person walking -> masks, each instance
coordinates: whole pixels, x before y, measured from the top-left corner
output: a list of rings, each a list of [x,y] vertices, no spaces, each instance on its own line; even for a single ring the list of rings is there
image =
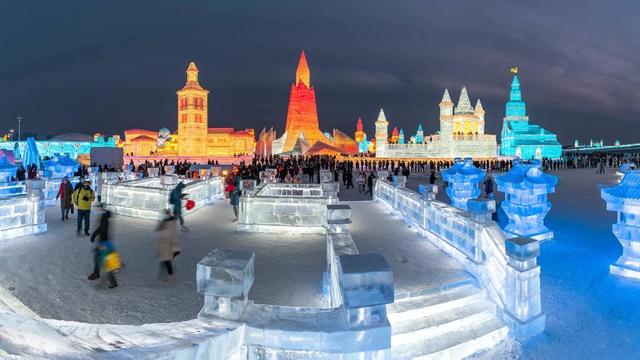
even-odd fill
[[[169,202],[173,207],[173,216],[179,221],[182,231],[188,231],[188,227],[184,224],[184,220],[182,214],[182,201],[186,195],[182,191],[185,187],[185,185],[181,180],[172,191],[169,198]]]
[[[235,218],[232,222],[237,222],[239,213],[238,209],[239,203],[239,198],[241,193],[239,176],[235,175],[233,181],[233,189],[229,194],[230,200],[230,204],[233,208],[233,213],[234,211]]]
[[[168,282],[172,281],[174,272],[172,262],[181,252],[180,244],[176,234],[176,217],[172,217],[168,210],[165,217],[160,223],[156,229],[159,233],[157,240],[158,253],[161,275],[164,269],[167,274],[163,281]]]
[[[73,189],[69,180],[68,176],[64,176],[59,188],[56,198],[60,200],[61,215],[61,220],[63,221],[68,218],[68,215],[72,205],[72,197]]]
[[[374,175],[372,170],[367,178],[367,183],[368,189],[367,193],[372,197],[373,183]]]
[[[363,173],[361,172],[359,172],[357,180],[358,188],[359,193],[364,193],[365,191],[365,177]]]
[[[436,178],[436,174],[434,169],[431,169],[430,172],[429,178],[429,182],[431,185],[435,184]]]
[[[89,236],[90,218],[91,207],[95,197],[93,190],[91,188],[91,183],[88,181],[84,181],[81,187],[75,190],[72,195],[72,200],[77,209],[77,234],[79,237],[82,226],[83,219],[84,221],[84,234]]]
[[[16,171],[16,180],[19,181],[25,181],[26,179],[26,170],[21,163]]]
[[[92,273],[88,276],[88,280],[95,280],[100,278],[100,268],[99,251],[98,247],[105,242],[109,241],[109,221],[111,214],[109,211],[105,209],[101,215],[99,225],[91,235],[90,240],[93,244],[97,237],[98,243],[94,249],[94,267]]]
[[[494,199],[495,197],[493,190],[494,186],[492,176],[490,175],[488,175],[486,180],[484,181],[485,191],[485,197],[489,199]]]

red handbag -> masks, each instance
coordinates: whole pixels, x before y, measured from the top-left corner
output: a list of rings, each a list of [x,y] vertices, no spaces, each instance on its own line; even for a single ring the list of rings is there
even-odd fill
[[[232,184],[228,184],[225,189],[227,192],[231,192],[235,190],[235,186]]]
[[[195,201],[188,199],[185,206],[186,208],[186,210],[192,210],[196,205]]]

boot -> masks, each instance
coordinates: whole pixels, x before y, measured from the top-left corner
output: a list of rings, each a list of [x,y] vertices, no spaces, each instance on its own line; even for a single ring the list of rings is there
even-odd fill
[[[90,274],[87,279],[92,281],[93,280],[99,279],[100,278],[100,274],[95,272],[94,272]]]

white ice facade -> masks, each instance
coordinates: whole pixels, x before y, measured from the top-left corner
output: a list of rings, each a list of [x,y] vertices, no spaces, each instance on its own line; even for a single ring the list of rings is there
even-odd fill
[[[606,209],[617,212],[617,221],[612,227],[613,233],[621,244],[623,248],[623,254],[619,257],[615,263],[610,265],[610,273],[634,279],[640,279],[640,171],[636,170],[630,170],[627,168],[624,176],[618,185],[601,189],[601,197],[606,201]]]
[[[508,325],[510,332],[520,340],[525,340],[543,331],[545,324],[545,317],[541,310],[540,293],[540,267],[536,264],[539,253],[539,242],[529,238],[520,237],[508,239],[496,223],[491,220],[491,215],[495,210],[495,201],[485,199],[471,199],[467,201],[468,212],[433,199],[432,192],[426,191],[424,195],[402,187],[397,187],[387,181],[378,179],[374,188],[374,199],[390,207],[422,235],[465,266],[466,270],[474,276],[487,295],[496,305],[496,318]],[[484,339],[485,346],[489,347],[502,339],[498,333]]]
[[[182,205],[184,209],[187,199],[195,201],[195,208],[189,211],[183,209],[184,216],[219,198],[224,196],[223,177],[212,177],[199,180],[181,179],[174,175],[164,175],[157,177],[151,177],[118,182],[117,177],[105,179],[101,191],[103,202],[109,210],[116,214],[133,217],[148,219],[160,220],[165,217],[165,211],[173,207],[169,202],[169,195],[180,180],[186,185],[182,192],[188,195]]]
[[[376,133],[376,157],[381,158],[443,158],[450,159],[458,157],[493,158],[497,157],[497,148],[496,135],[485,134],[485,112],[479,99],[474,109],[471,104],[467,90],[463,86],[457,106],[453,103],[446,89],[439,105],[440,109],[440,132],[429,136],[416,136],[415,141],[407,143],[390,143],[388,132],[389,123],[386,119],[383,109],[375,123]]]

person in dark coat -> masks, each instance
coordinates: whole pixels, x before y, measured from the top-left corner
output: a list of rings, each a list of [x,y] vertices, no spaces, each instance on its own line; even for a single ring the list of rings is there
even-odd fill
[[[374,175],[372,170],[367,178],[367,183],[368,189],[367,193],[369,193],[372,198],[373,183],[373,180],[375,176]]]
[[[167,211],[165,218],[160,223],[156,230],[159,234],[157,241],[159,261],[161,271],[166,268],[167,275],[162,281],[168,282],[172,281],[174,272],[172,261],[181,253],[180,243],[176,234],[176,218],[174,217]]]
[[[172,191],[169,198],[169,202],[173,207],[173,216],[178,219],[181,227],[181,231],[187,231],[188,227],[184,225],[184,220],[182,214],[182,201],[186,195],[182,191],[185,187],[185,185],[181,180]]]
[[[26,179],[26,171],[22,164],[21,163],[16,171],[16,177],[17,181],[25,181]]]
[[[238,220],[238,216],[239,214],[238,210],[239,202],[239,198],[241,193],[240,184],[240,178],[237,176],[235,176],[233,181],[234,189],[231,191],[229,195],[230,199],[230,205],[232,205],[234,214],[235,216],[234,222]]]
[[[485,190],[485,197],[488,198],[492,199],[495,197],[493,193],[494,184],[493,183],[492,176],[491,178],[490,174],[484,182]]]
[[[72,206],[72,197],[73,189],[70,182],[68,177],[66,175],[62,181],[59,187],[58,193],[55,198],[60,200],[61,215],[61,220],[63,221],[68,218],[69,212]]]
[[[435,170],[431,168],[429,178],[429,182],[431,185],[435,184],[436,178]]]

